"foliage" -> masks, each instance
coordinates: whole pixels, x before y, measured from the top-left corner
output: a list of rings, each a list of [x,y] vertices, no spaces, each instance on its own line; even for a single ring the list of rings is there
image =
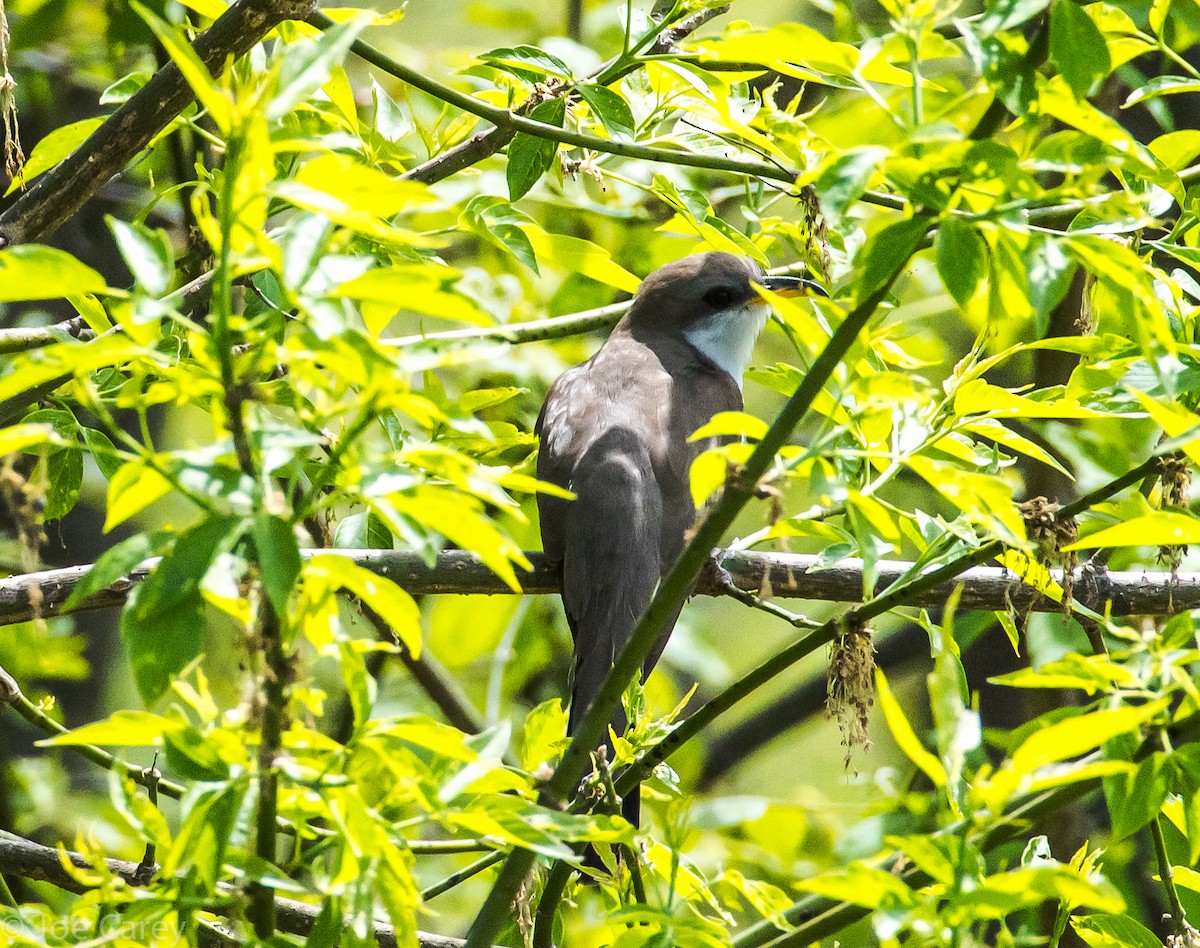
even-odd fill
[[[419,71],[364,44],[410,44],[400,16],[342,9],[285,22],[214,79],[191,44],[225,5],[95,4],[9,2],[24,110],[36,110],[43,45],[92,46],[88,75],[104,105],[125,103],[169,62],[196,99],[124,165],[138,197],[105,218],[119,266],[37,241],[0,246],[0,306],[25,328],[69,318],[44,334],[0,336],[0,502],[9,516],[11,573],[33,573],[44,524],[101,508],[106,548],[65,605],[68,611],[157,556],[119,614],[121,641],[135,691],[102,708],[97,668],[86,722],[59,725],[53,679],[88,679],[89,615],[47,616],[33,595],[32,619],[0,635],[0,695],[48,738],[8,767],[1,828],[80,851],[92,868],[64,868],[66,890],[1,888],[0,929],[11,944],[237,942],[369,945],[385,918],[399,944],[471,928],[467,944],[800,945],[835,936],[888,945],[1059,944],[1069,930],[1088,945],[1187,943],[1200,853],[1200,756],[1195,751],[1197,637],[1192,613],[1122,621],[1071,596],[1077,551],[1098,551],[1091,570],[1165,562],[1176,572],[1200,528],[1186,497],[1186,467],[1197,455],[1200,135],[1171,108],[1200,91],[1195,4],[994,0],[980,11],[952,0],[832,6],[813,23],[723,20],[707,2],[589,7],[583,43],[498,4],[475,13],[509,20],[501,47],[456,49],[443,28]],[[531,565],[533,474],[533,420],[549,380],[590,351],[597,316],[544,322],[605,304],[657,265],[704,248],[805,267],[831,291],[819,301],[770,297],[777,317],[747,382],[748,412],[718,416],[704,433],[739,436],[697,460],[692,489],[720,529],[744,509],[733,545],[819,552],[823,567],[861,560],[860,607],[790,618],[789,637],[747,647],[681,627],[667,661],[708,700],[698,711],[660,675],[626,697],[643,713],[579,796],[571,794],[591,747],[566,737],[560,682],[541,673],[570,647],[548,610],[524,600],[410,596],[401,581],[338,550],[469,551],[515,593]],[[886,632],[917,622],[931,642],[927,702],[888,668],[871,697],[869,654],[830,691],[851,705],[850,764],[865,766],[862,719],[875,699],[900,771],[881,765],[857,823],[808,805],[795,753],[751,794],[699,795],[688,772],[715,720],[811,653],[874,622]],[[1049,620],[1009,609],[919,611],[912,595],[975,564],[997,560],[1061,609]],[[995,679],[1012,696],[1051,688],[1058,697],[1010,731],[989,728],[963,649],[1004,633],[1038,661]],[[70,153],[95,146],[92,114],[42,136],[11,185],[0,238]],[[108,787],[73,814],[54,747],[110,768]],[[1090,794],[1107,816],[1075,839],[1061,831],[1062,809]],[[652,817],[637,830],[614,807],[641,776]],[[595,887],[570,881],[588,842],[608,868]],[[68,19],[85,7],[108,35],[103,57]],[[913,561],[905,577],[876,595],[881,559]],[[654,608],[690,588],[687,553]],[[57,186],[63,204],[104,182]],[[693,549],[696,567],[712,545],[702,529]],[[143,858],[141,870],[103,860],[112,854]],[[810,759],[836,769],[843,755],[825,750]]]

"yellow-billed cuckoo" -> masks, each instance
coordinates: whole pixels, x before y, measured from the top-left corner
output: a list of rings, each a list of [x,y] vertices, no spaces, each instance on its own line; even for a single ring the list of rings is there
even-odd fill
[[[575,647],[569,729],[573,730],[595,698],[618,653],[624,648],[660,581],[680,554],[695,511],[689,484],[690,465],[706,444],[689,442],[690,436],[718,412],[742,409],[741,376],[770,310],[752,283],[789,295],[821,287],[800,278],[766,276],[751,260],[716,251],[688,257],[657,269],[644,280],[629,309],[594,357],[562,374],[550,388],[536,428],[541,438],[537,477],[573,491],[574,501],[538,494],[542,540],[547,557],[562,568],[562,596]],[[665,646],[676,615],[643,664],[643,677],[649,674]],[[625,817],[638,822],[637,793],[625,800]],[[625,729],[623,713],[611,722],[618,735]]]

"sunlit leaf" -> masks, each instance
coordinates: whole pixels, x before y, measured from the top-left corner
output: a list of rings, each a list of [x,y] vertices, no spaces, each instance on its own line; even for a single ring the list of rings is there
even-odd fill
[[[359,598],[379,615],[388,628],[405,646],[414,657],[419,656],[421,647],[420,613],[411,596],[391,580],[362,568],[346,557],[327,553],[312,556],[304,566],[304,574],[320,578],[331,587],[344,589]],[[281,588],[278,595],[285,593]]]
[[[41,746],[75,746],[88,744],[112,747],[151,747],[160,746],[164,735],[183,726],[182,722],[175,721],[147,711],[131,710],[120,710],[107,718],[37,742]]]
[[[875,671],[876,693],[886,721],[896,743],[909,759],[921,769],[936,787],[945,787],[947,780],[947,775],[941,761],[923,747],[913,731],[899,703],[894,696],[882,671],[877,667]]]
[[[21,175],[13,177],[5,193],[6,196],[57,165],[87,139],[94,130],[102,124],[104,119],[98,117],[81,120],[59,127],[42,137],[34,147],[23,166]]]
[[[1128,914],[1089,913],[1071,915],[1070,922],[1073,930],[1089,948],[1162,948],[1162,942],[1148,929]]]
[[[33,244],[23,244],[0,249],[0,303],[28,300],[39,300],[104,293],[107,289],[104,277],[65,251],[50,247]]]
[[[1036,731],[1013,753],[1011,760],[1013,770],[1019,774],[1027,774],[1042,766],[1071,758],[1095,749],[1114,737],[1134,731],[1161,711],[1165,705],[1161,700],[1146,705],[1103,709],[1063,720]]]
[[[1174,511],[1156,511],[1095,532],[1063,548],[1064,552],[1086,549],[1138,546],[1174,546],[1200,543],[1200,520],[1186,513]]]

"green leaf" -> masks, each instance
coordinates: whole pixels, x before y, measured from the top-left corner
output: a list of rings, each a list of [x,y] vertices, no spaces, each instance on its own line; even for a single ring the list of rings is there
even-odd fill
[[[43,518],[47,521],[60,519],[72,510],[78,500],[83,480],[84,468],[82,451],[76,448],[68,448],[48,454],[45,461],[47,474],[45,488]]]
[[[69,611],[97,592],[107,588],[130,573],[136,566],[154,556],[159,555],[175,541],[175,535],[165,530],[151,533],[139,533],[105,551],[91,568],[83,576],[72,591],[62,610]]]
[[[990,34],[1021,25],[1042,11],[1048,4],[1050,0],[992,0],[987,6],[986,14],[973,26],[981,34]]]
[[[231,547],[241,535],[242,521],[234,516],[205,519],[182,534],[146,579],[135,591],[122,614],[121,633],[127,647],[135,682],[145,704],[152,705],[170,688],[171,680],[198,656],[205,627],[200,584],[218,552]]]
[[[122,710],[113,713],[110,717],[37,742],[38,746],[69,746],[92,745],[107,747],[161,747],[163,735],[183,725],[163,716],[142,710]]]
[[[332,547],[342,549],[390,549],[393,544],[393,539],[385,524],[374,514],[366,511],[348,515],[337,522],[334,532]]]
[[[462,218],[476,234],[503,247],[535,274],[539,274],[536,255],[528,237],[522,229],[523,225],[531,224],[532,220],[501,197],[492,195],[479,195],[470,199],[462,213]]]
[[[320,554],[311,558],[304,566],[304,572],[327,583],[334,588],[341,588],[356,596],[377,613],[415,658],[419,656],[421,647],[420,613],[411,596],[391,580],[362,568],[346,557],[333,554]]]
[[[621,95],[605,86],[585,82],[576,88],[612,137],[632,140],[635,136],[636,128],[635,120],[629,105]]]
[[[1152,932],[1131,916],[1127,914],[1094,913],[1086,915],[1072,915],[1070,921],[1075,933],[1091,948],[1162,948],[1162,943]]]
[[[1096,82],[1110,73],[1112,65],[1105,38],[1096,25],[1080,5],[1070,0],[1054,0],[1050,15],[1050,59],[1076,96],[1080,98],[1086,97]]]
[[[1128,837],[1144,826],[1157,815],[1169,792],[1169,777],[1166,753],[1156,752],[1138,763],[1135,770],[1106,777],[1103,782],[1106,803],[1110,815],[1112,839],[1116,841]]]
[[[183,779],[199,781],[226,780],[230,773],[229,763],[221,758],[219,742],[208,738],[195,727],[182,726],[164,733],[164,747],[166,759],[172,771]]]
[[[1200,519],[1185,513],[1173,511],[1156,511],[1095,532],[1063,548],[1064,552],[1085,549],[1142,546],[1182,546],[1200,542]]]
[[[125,462],[110,439],[103,433],[93,429],[80,426],[79,431],[92,458],[100,472],[106,479],[110,480]]]
[[[266,106],[267,119],[278,119],[292,111],[306,98],[328,81],[333,66],[341,63],[350,47],[363,29],[370,24],[374,14],[369,11],[357,11],[350,17],[326,30],[314,41],[299,41],[286,44],[279,74],[278,89]]]
[[[233,836],[250,780],[249,775],[241,775],[226,785],[201,792],[196,798],[181,827],[170,850],[163,856],[163,875],[174,876],[194,867],[198,871],[188,876],[202,882],[208,893],[215,893],[218,881],[222,878],[225,852]]]
[[[518,77],[534,83],[548,76],[568,81],[574,78],[572,71],[561,59],[537,47],[530,45],[521,45],[514,47],[493,49],[478,56],[479,60]]]
[[[944,219],[939,225],[935,238],[935,252],[938,272],[947,290],[960,306],[965,306],[975,293],[987,270],[987,245],[976,228],[952,215]]]
[[[296,585],[302,567],[296,536],[291,524],[280,517],[261,513],[254,520],[251,528],[258,565],[261,571],[263,586],[277,614],[286,616],[291,595]]]
[[[121,105],[127,101],[150,80],[152,74],[142,71],[133,71],[116,80],[103,90],[98,100],[100,105]],[[95,121],[98,125],[102,120],[98,118],[90,121]]]
[[[524,196],[553,164],[559,147],[556,141],[518,133],[514,137],[507,150],[508,162],[506,170],[506,177],[510,200],[515,201]],[[535,121],[561,128],[565,119],[566,103],[562,97],[556,97],[542,102],[533,108],[528,117]]]
[[[1165,95],[1196,92],[1200,90],[1200,80],[1177,76],[1158,76],[1152,78],[1132,91],[1123,104],[1121,108],[1128,108],[1139,103]]]
[[[151,296],[160,296],[168,290],[174,276],[174,255],[168,236],[162,230],[152,230],[142,225],[129,224],[108,214],[105,219],[113,235],[119,250],[135,280]]]
[[[894,695],[882,671],[877,667],[875,672],[876,682],[876,693],[887,724],[897,744],[907,757],[925,773],[936,787],[945,787],[948,778],[942,762],[922,746]],[[865,904],[860,901],[854,904]]]
[[[34,147],[23,167],[22,174],[13,177],[7,190],[5,196],[57,165],[87,139],[93,131],[103,123],[103,118],[98,117],[81,120],[58,128],[43,136]]]
[[[859,281],[857,299],[861,304],[892,284],[895,278],[904,268],[929,230],[931,219],[924,214],[891,225],[874,235],[867,244],[861,256],[863,274]]]
[[[0,250],[0,303],[19,301],[53,299],[90,294],[103,294],[108,290],[103,276],[65,251],[37,244],[23,244]]]
[[[78,499],[83,477],[83,455],[78,446],[77,434],[79,430],[78,422],[71,412],[60,409],[40,409],[29,413],[22,419],[22,426],[50,424],[58,438],[44,442],[47,446],[42,449],[45,478],[44,504],[42,514],[46,521],[57,520],[69,513]]]
[[[879,170],[881,163],[888,154],[888,150],[873,145],[848,150],[838,156],[836,160],[822,171],[813,185],[819,200],[822,211],[831,222],[835,223],[841,220],[849,208],[862,196],[872,177]]]

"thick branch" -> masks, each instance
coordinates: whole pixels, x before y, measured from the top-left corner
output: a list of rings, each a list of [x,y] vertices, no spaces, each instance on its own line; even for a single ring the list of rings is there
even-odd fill
[[[754,592],[767,591],[772,598],[848,602],[863,602],[862,561],[850,558],[830,567],[814,570],[818,559],[815,555],[712,551],[739,589]],[[1113,615],[1167,614],[1200,608],[1200,573],[1133,570],[1111,572],[1084,567],[1075,574],[1074,600],[1101,614],[1111,602]],[[334,552],[352,559],[356,564],[395,581],[413,595],[462,594],[505,595],[513,591],[470,552],[450,551],[440,554],[434,566],[428,566],[419,553],[386,550],[305,551],[305,555]],[[1030,609],[1048,612],[1058,611],[1061,605],[1040,595],[1009,569],[979,566],[965,571],[955,578],[923,591],[906,603],[915,607],[940,606],[957,585],[963,585],[961,608],[976,610]],[[73,566],[0,579],[0,626],[33,620],[32,592],[39,602],[39,616],[48,617],[61,614],[63,604],[91,566]],[[145,579],[158,561],[154,559],[141,564],[126,577],[78,606],[76,612],[121,605],[133,587]],[[524,594],[551,594],[559,592],[559,576],[540,553],[529,552],[533,570],[520,575]],[[875,593],[881,592],[910,570],[913,564],[902,561],[880,561]],[[720,578],[707,572],[699,576],[694,593],[717,597],[726,594]],[[1062,571],[1050,571],[1057,580],[1062,580]]]
[[[41,177],[0,217],[0,247],[41,240],[71,218],[100,188],[130,163],[165,127],[195,99],[191,87],[173,62],[158,72],[64,161]],[[213,75],[219,73],[229,60],[242,57],[272,29],[287,19],[303,20],[316,7],[316,0],[239,0],[194,41],[194,50]]]
[[[93,864],[80,853],[58,850],[5,834],[0,837],[0,872],[48,883],[67,891],[80,894],[92,887],[83,884],[62,865],[63,856],[79,869],[89,870]],[[312,931],[322,906],[277,897],[275,904],[277,926],[280,931],[297,935],[306,935]],[[422,932],[418,932],[418,940],[422,948],[459,948],[464,942],[460,939]],[[133,884],[139,863],[106,858],[105,863],[109,871]],[[394,948],[398,944],[393,926],[375,921],[372,934],[380,948]],[[240,911],[239,905],[216,902],[211,912],[227,917]],[[233,894],[233,888],[222,885],[227,894]]]

